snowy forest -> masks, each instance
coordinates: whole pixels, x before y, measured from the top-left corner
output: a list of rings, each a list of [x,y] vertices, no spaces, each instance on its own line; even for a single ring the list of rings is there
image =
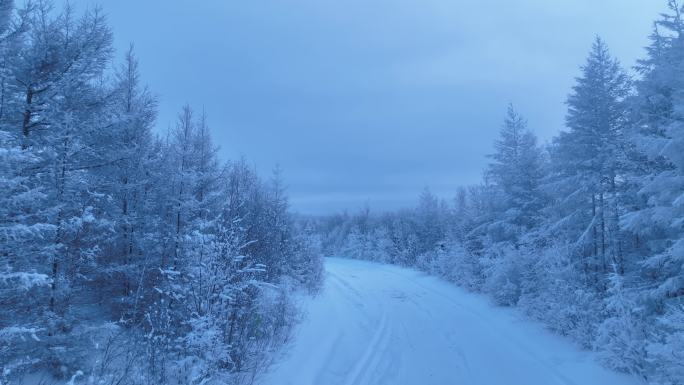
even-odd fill
[[[312,220],[316,224],[325,253],[418,268],[476,292],[487,293],[498,305],[516,307],[553,330],[596,352],[607,367],[642,378],[653,384],[684,384],[684,76],[684,8],[671,0],[669,12],[656,22],[645,59],[639,60],[634,77],[612,56],[605,42],[597,37],[567,99],[566,127],[550,143],[540,144],[524,118],[509,105],[480,184],[459,189],[452,200],[439,199],[427,189],[420,195],[416,208],[376,214],[368,208],[352,215],[346,213]]]
[[[450,198],[439,197],[426,187],[413,208],[379,212],[368,206],[358,212],[316,216],[292,213],[281,168],[263,177],[247,159],[223,160],[210,132],[211,112],[184,105],[169,129],[158,128],[159,101],[142,77],[135,51],[117,52],[108,19],[98,7],[81,11],[46,0],[22,3],[0,0],[0,385],[168,385],[255,384],[279,359],[307,315],[299,303],[322,296],[330,277],[345,294],[328,306],[344,309],[345,300],[357,314],[386,304],[382,293],[403,306],[415,299],[397,290],[360,290],[355,268],[334,258],[338,275],[326,273],[323,256],[373,261],[367,283],[394,274],[394,280],[423,279],[405,271],[421,272],[485,297],[498,306],[512,309],[585,350],[595,352],[606,371],[652,385],[684,385],[684,6],[673,0],[654,27],[646,53],[634,68],[623,67],[600,37],[587,42],[588,55],[567,98],[565,124],[551,141],[541,143],[513,102],[502,114],[502,122],[480,184],[460,187]],[[357,360],[347,360],[345,384],[381,383],[372,376],[407,366],[384,364],[381,348],[410,337],[393,335],[390,312],[384,310],[358,330],[371,333]],[[333,365],[335,350],[354,334],[327,335],[323,327],[302,350],[333,343],[323,365]],[[325,326],[348,322],[320,307]],[[391,264],[406,270],[377,271]],[[290,379],[279,377],[273,384],[291,384]],[[293,365],[291,372],[306,372],[307,368]]]
[[[113,52],[111,29],[101,11],[93,9],[77,14],[68,6],[54,6],[47,0],[16,7],[11,0],[0,0],[0,385],[20,383],[162,384],[247,383],[268,364],[271,352],[283,344],[298,316],[290,297],[296,292],[313,293],[320,287],[322,267],[320,258],[289,213],[280,170],[264,181],[245,160],[219,162],[205,115],[185,106],[168,132],[154,134],[157,100],[140,78],[137,59],[132,49],[119,59]]]

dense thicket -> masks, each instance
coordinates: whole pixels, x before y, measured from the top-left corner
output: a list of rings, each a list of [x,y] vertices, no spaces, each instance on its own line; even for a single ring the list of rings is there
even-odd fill
[[[295,313],[290,298],[293,289],[316,289],[321,279],[321,265],[304,232],[293,225],[279,172],[271,181],[263,182],[244,161],[219,163],[204,114],[198,115],[189,107],[183,108],[174,127],[160,137],[153,133],[157,101],[140,82],[136,59],[131,49],[120,65],[113,65],[112,35],[104,17],[97,9],[76,17],[70,8],[54,9],[43,1],[17,9],[11,0],[0,0],[0,309],[0,385],[31,376],[36,380],[71,379],[73,383],[122,384],[198,384],[239,382],[263,367],[270,351],[285,339]]]
[[[425,190],[416,209],[370,216],[368,209],[356,215],[338,215],[317,222],[325,252],[418,267],[474,290],[490,294],[497,304],[517,306],[552,329],[598,351],[606,366],[648,379],[652,384],[684,384],[684,76],[684,9],[671,0],[670,13],[657,22],[646,59],[639,62],[635,79],[630,78],[600,39],[596,40],[567,100],[566,128],[548,145],[540,147],[525,121],[510,106],[481,185],[460,189],[452,204],[441,200]]]

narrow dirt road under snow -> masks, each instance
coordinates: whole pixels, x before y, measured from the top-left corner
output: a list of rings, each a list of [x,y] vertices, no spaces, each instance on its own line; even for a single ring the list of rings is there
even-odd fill
[[[494,307],[484,297],[468,293],[448,283],[412,270],[360,261],[326,258],[326,284],[322,293],[305,305],[307,319],[299,326],[292,343],[281,360],[259,383],[267,385],[448,385],[452,384],[473,385],[612,385],[639,384],[636,380],[602,369],[594,360],[591,354],[546,331],[540,326],[523,319],[513,311]]]

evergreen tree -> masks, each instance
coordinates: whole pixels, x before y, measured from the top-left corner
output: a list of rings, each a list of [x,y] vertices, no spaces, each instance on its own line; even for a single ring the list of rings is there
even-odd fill
[[[498,206],[501,211],[497,216],[500,224],[505,227],[503,231],[505,240],[517,245],[522,234],[528,232],[536,227],[540,220],[539,215],[543,200],[539,189],[543,175],[541,154],[537,144],[536,136],[527,128],[527,122],[509,105],[504,123],[501,129],[499,139],[494,143],[495,153],[489,156],[493,162],[489,165],[488,174],[499,193],[502,201]]]
[[[638,207],[625,220],[625,226],[639,237],[645,248],[641,251],[649,257],[643,262],[644,272],[650,279],[653,297],[662,306],[664,302],[680,302],[684,295],[684,197],[681,193],[684,189],[684,135],[682,131],[684,119],[680,109],[684,104],[684,82],[679,75],[684,67],[684,23],[680,17],[682,8],[672,0],[670,6],[674,16],[666,16],[656,24],[665,31],[656,30],[653,35],[648,57],[639,64],[643,79],[636,84],[639,92],[637,100],[639,132],[635,139],[648,161],[643,170],[648,175],[639,175],[640,192],[644,203]]]
[[[619,224],[621,181],[624,174],[625,154],[625,129],[627,113],[625,100],[630,90],[629,80],[617,61],[611,57],[604,42],[597,37],[587,60],[568,100],[567,132],[562,132],[556,140],[552,150],[553,172],[551,183],[546,189],[554,191],[557,204],[553,207],[556,231],[563,231],[565,239],[574,244],[581,268],[589,279],[600,286],[605,284],[603,276],[608,273],[608,266],[616,263],[619,271],[623,271],[623,257]]]

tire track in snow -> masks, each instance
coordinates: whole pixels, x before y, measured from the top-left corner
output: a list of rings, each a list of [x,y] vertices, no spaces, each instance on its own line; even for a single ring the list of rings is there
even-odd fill
[[[389,340],[389,332],[387,316],[383,314],[379,325],[371,340],[364,351],[361,357],[356,363],[347,377],[346,385],[361,385],[370,383],[369,376],[373,374],[368,372],[378,365],[378,361],[387,350],[387,343]]]
[[[405,280],[430,293],[439,296],[451,304],[469,312],[473,316],[479,318],[484,324],[489,325],[491,330],[495,330],[499,335],[507,341],[511,348],[517,350],[518,352],[528,356],[554,375],[559,382],[565,385],[579,385],[573,381],[556,368],[556,364],[549,360],[544,359],[530,349],[526,347],[524,341],[516,339],[504,331],[500,331],[496,325],[477,311],[449,296],[437,289],[418,282],[419,281],[399,272],[392,271],[391,267],[384,272],[398,276]],[[463,361],[467,362],[465,356],[461,350],[457,348],[457,353]],[[426,276],[426,278],[433,279],[436,277]]]
[[[254,384],[269,385],[606,385],[641,385],[638,381],[605,370],[595,363],[588,352],[582,352],[568,342],[543,330],[539,325],[512,316],[512,312],[490,306],[484,297],[470,294],[433,277],[411,270],[354,260],[326,259],[326,285],[321,295],[307,302],[308,317],[301,327],[287,357],[277,364],[274,371]]]
[[[368,344],[360,357],[355,363],[346,379],[345,385],[363,385],[373,383],[374,378],[380,378],[385,377],[383,371],[388,369],[391,366],[390,345],[392,338],[392,328],[385,311],[383,310],[376,328]],[[355,300],[365,300],[372,303],[374,307],[382,307],[381,300],[372,295],[374,293],[365,293],[365,296],[347,280],[338,274],[331,272],[330,277],[338,284],[352,293]],[[370,318],[366,320],[372,325],[376,322]],[[356,278],[356,275],[350,274],[350,277]]]

